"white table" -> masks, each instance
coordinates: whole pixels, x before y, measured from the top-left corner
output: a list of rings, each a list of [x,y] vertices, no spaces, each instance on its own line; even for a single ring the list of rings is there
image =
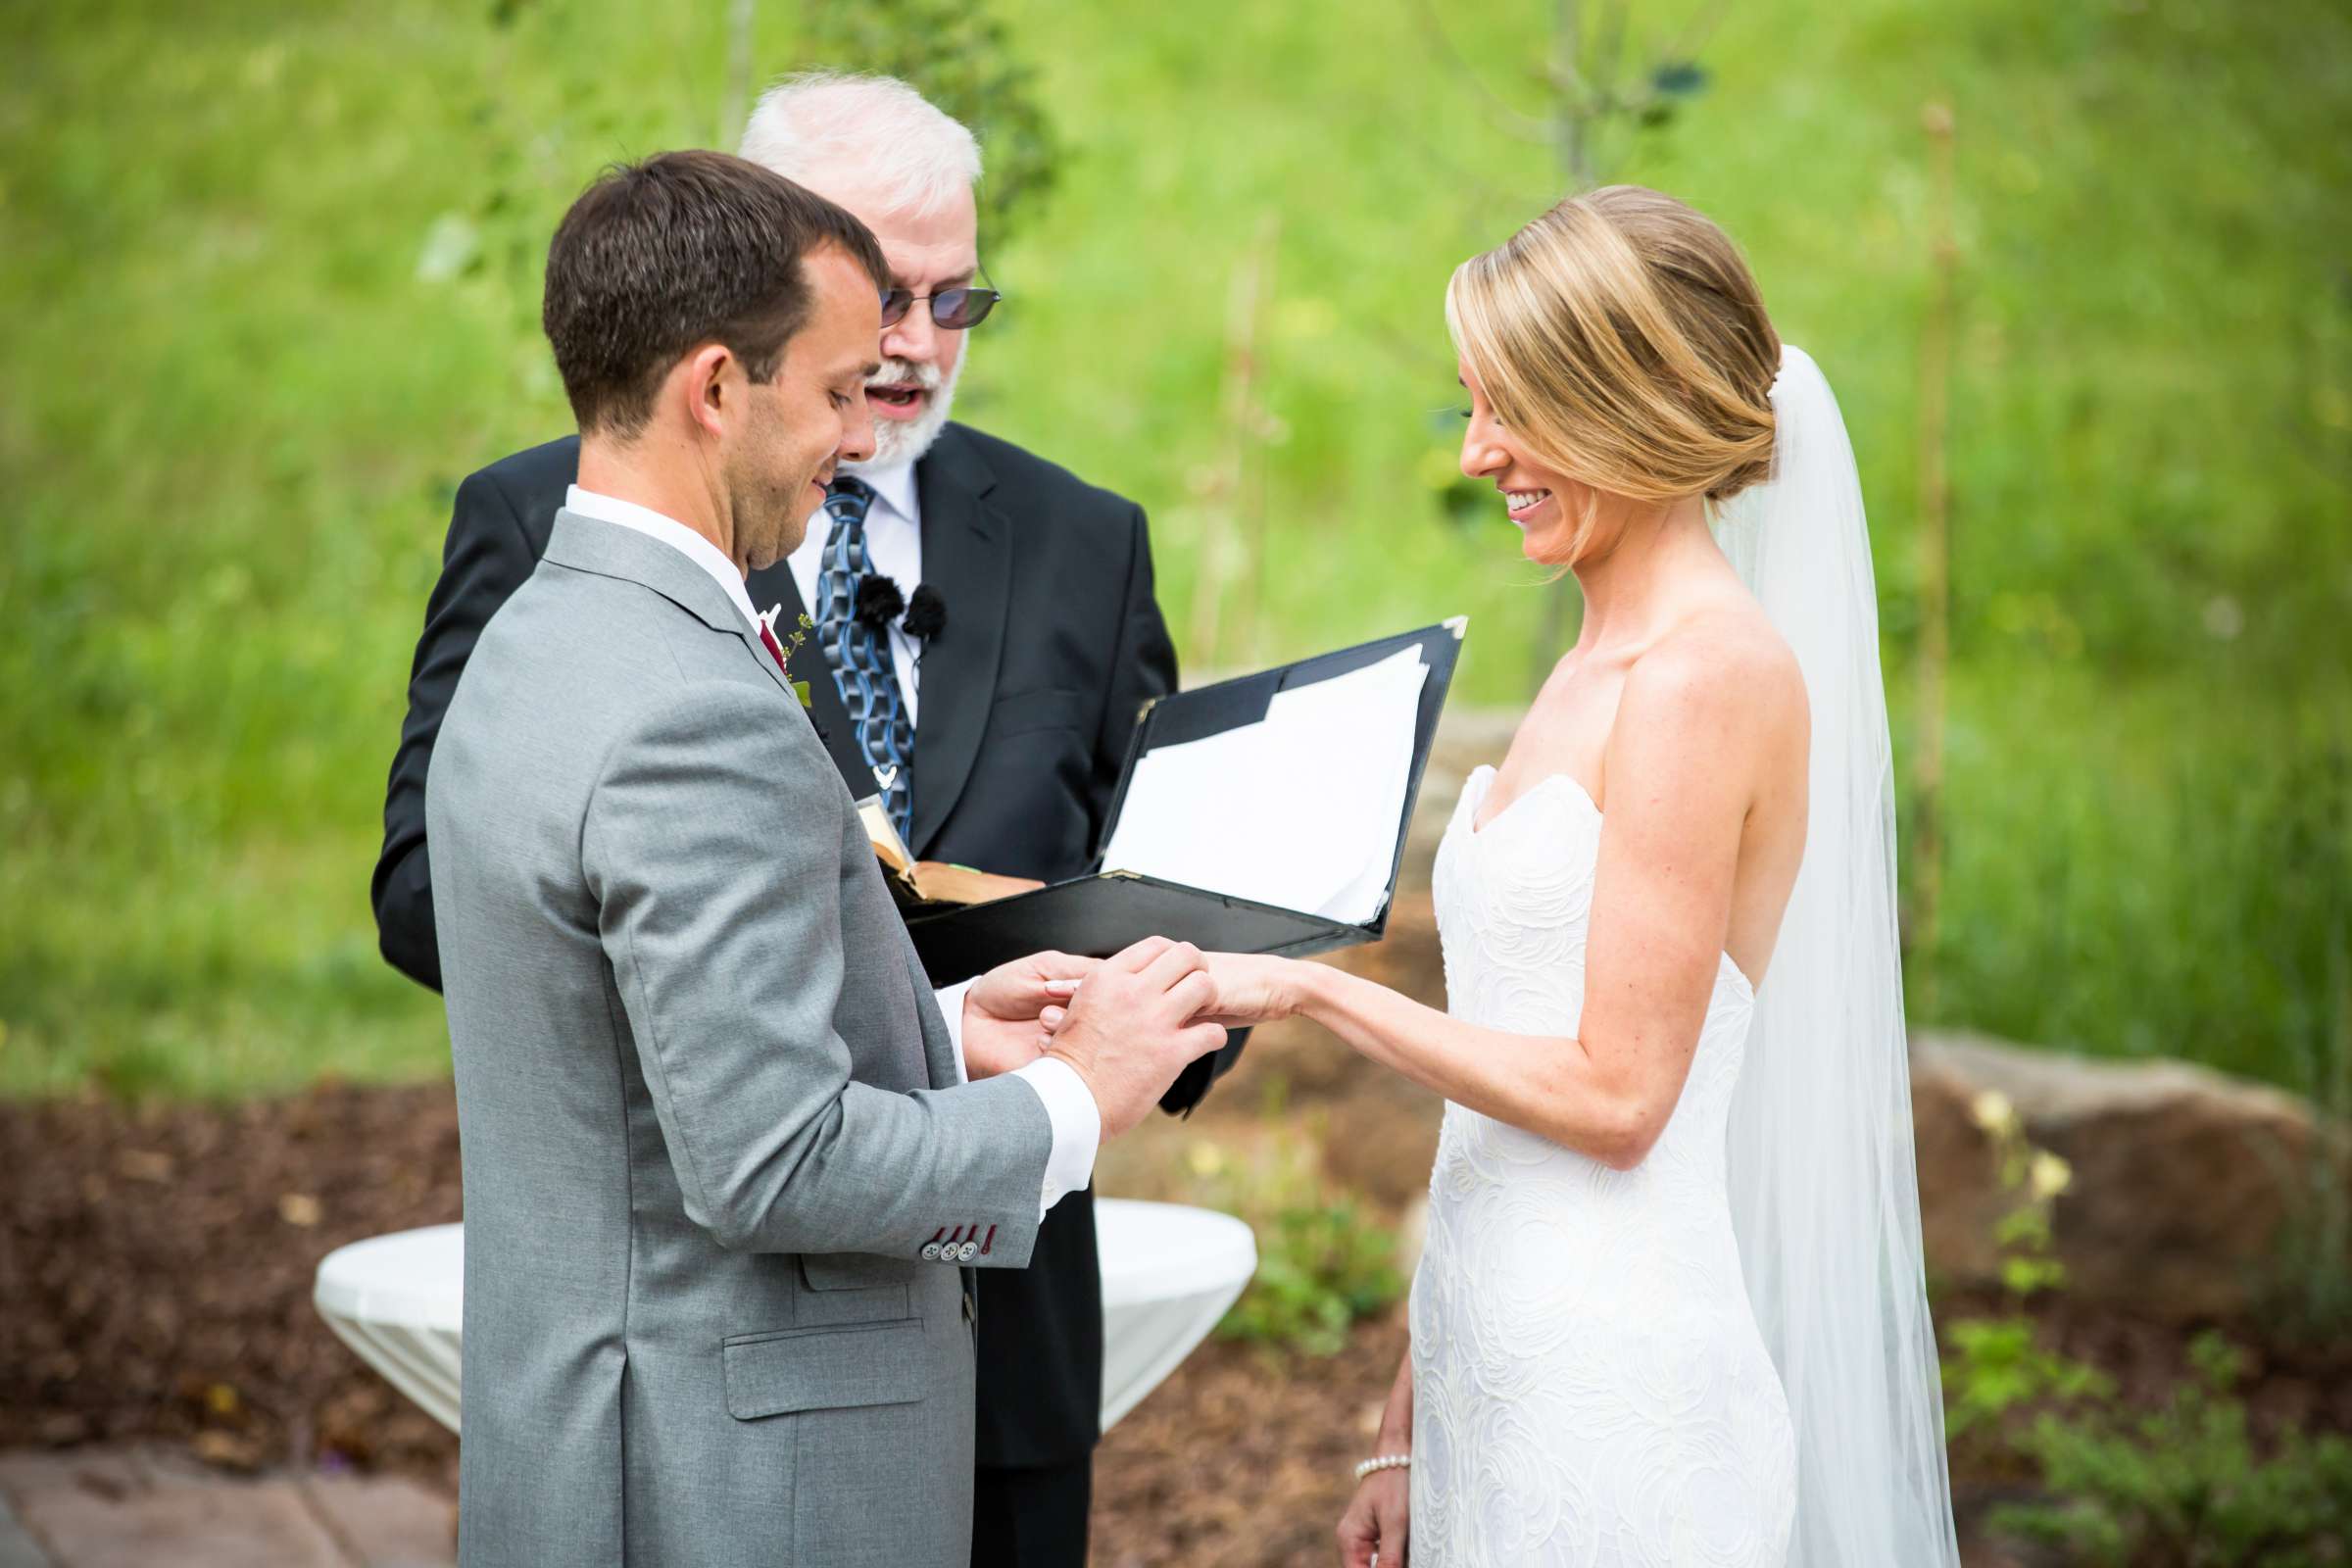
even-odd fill
[[[1106,1431],[1172,1371],[1212,1329],[1248,1283],[1256,1265],[1255,1242],[1248,1226],[1229,1215],[1174,1204],[1104,1199],[1097,1200],[1104,1312],[1105,1355],[1102,1424]],[[319,1262],[314,1300],[333,1331],[394,1386],[453,1431],[460,1427],[463,1272],[463,1226],[445,1225],[381,1236],[340,1248]]]

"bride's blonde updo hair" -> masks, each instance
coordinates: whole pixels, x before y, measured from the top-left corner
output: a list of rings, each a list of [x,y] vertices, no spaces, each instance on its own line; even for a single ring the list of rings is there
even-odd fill
[[[1448,329],[1493,409],[1533,460],[1597,492],[1659,505],[1698,494],[1720,503],[1768,475],[1776,427],[1769,394],[1780,368],[1782,346],[1742,257],[1717,224],[1681,202],[1648,188],[1617,184],[1562,201],[1496,248],[1466,261],[1454,272],[1446,295]]]

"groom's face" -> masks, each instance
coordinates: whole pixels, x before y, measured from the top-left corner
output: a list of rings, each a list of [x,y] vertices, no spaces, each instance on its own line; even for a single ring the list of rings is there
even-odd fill
[[[790,554],[803,540],[809,516],[819,509],[838,463],[862,461],[872,455],[874,436],[864,386],[873,371],[880,314],[879,295],[870,276],[844,250],[826,245],[803,261],[811,295],[808,318],[787,344],[772,382],[752,392],[754,415],[735,435],[736,458],[730,465],[737,533],[752,569],[760,569]]]

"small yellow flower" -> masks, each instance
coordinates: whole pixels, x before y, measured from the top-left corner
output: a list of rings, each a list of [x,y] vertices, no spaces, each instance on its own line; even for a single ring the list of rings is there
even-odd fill
[[[2071,1165],[2063,1158],[2046,1151],[2037,1151],[2034,1155],[2030,1169],[2030,1188],[2036,1200],[2048,1200],[2065,1192],[2072,1183]]]
[[[1984,1130],[1997,1135],[2012,1131],[2016,1124],[2016,1112],[2010,1100],[1997,1090],[1984,1090],[1975,1096],[1971,1106],[1973,1119]]]
[[[1194,1175],[1202,1178],[1212,1178],[1223,1172],[1226,1162],[1224,1152],[1217,1145],[1207,1142],[1195,1143],[1189,1152],[1188,1162]]]

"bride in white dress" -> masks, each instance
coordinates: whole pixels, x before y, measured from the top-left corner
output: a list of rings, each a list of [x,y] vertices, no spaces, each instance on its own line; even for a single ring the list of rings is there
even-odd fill
[[[1780,342],[1740,254],[1709,220],[1657,192],[1615,186],[1564,202],[1454,274],[1446,305],[1469,403],[1461,467],[1500,489],[1529,559],[1575,571],[1587,608],[1580,637],[1537,696],[1502,762],[1470,776],[1439,852],[1433,881],[1449,999],[1444,1014],[1330,967],[1260,957],[1213,957],[1223,1009],[1238,1023],[1300,1013],[1446,1099],[1405,1358],[1339,1541],[1347,1565],[1899,1568],[1956,1563],[1933,1345],[1923,1289],[1893,909],[1891,778],[1868,544],[1852,459],[1834,398],[1810,359]]]

